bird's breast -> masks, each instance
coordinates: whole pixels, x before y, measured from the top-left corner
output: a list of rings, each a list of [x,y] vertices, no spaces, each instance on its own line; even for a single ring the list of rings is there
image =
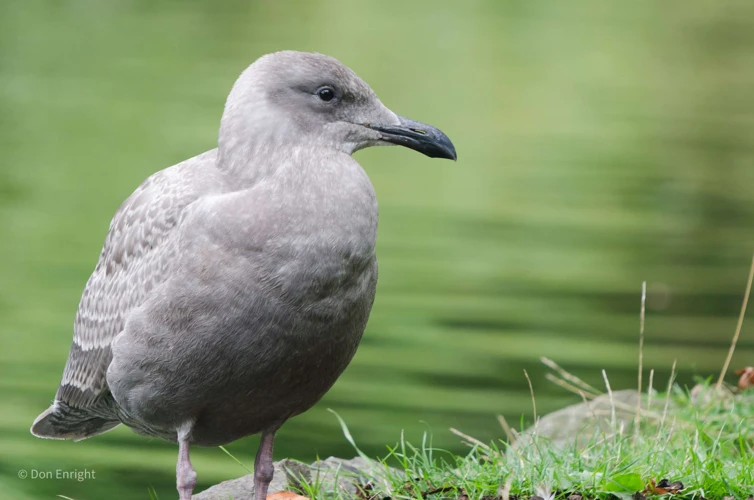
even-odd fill
[[[325,314],[335,314],[357,303],[372,304],[376,279],[375,245],[377,229],[377,205],[374,190],[364,171],[350,157],[337,158],[316,171],[298,165],[287,167],[288,175],[273,176],[256,184],[252,187],[208,200],[197,212],[198,221],[193,225],[202,228],[203,233],[191,239],[207,254],[218,260],[218,248],[222,251],[225,264],[222,279],[229,280],[237,295],[262,293],[285,303],[299,306],[296,310],[319,311]],[[215,278],[207,274],[207,281]],[[198,262],[206,259],[193,259]]]
[[[367,300],[371,302],[374,293],[373,286],[376,281],[376,259],[373,240],[356,236],[350,237],[332,232],[324,231],[316,234],[300,235],[282,238],[267,248],[270,252],[266,273],[270,284],[269,290],[282,296],[286,301],[300,304],[310,310],[320,308],[320,313],[339,314],[335,308],[348,308],[360,301]]]
[[[287,298],[314,307],[329,300],[347,307],[354,301],[373,298],[373,284],[376,279],[376,263],[375,248],[378,212],[374,190],[364,171],[350,157],[338,168],[334,167],[302,179],[297,189],[286,186],[269,197],[276,202],[267,205],[270,220],[275,220],[264,245],[270,278]]]

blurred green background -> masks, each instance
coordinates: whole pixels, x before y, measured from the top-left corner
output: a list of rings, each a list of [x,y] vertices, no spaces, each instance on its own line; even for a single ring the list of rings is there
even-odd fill
[[[402,148],[378,148],[357,153],[377,189],[381,212],[378,252],[381,268],[378,295],[362,346],[349,369],[318,406],[287,424],[278,435],[276,457],[353,456],[328,406],[343,416],[363,450],[380,456],[404,432],[417,443],[425,430],[433,431],[435,444],[458,452],[465,449],[447,429],[453,426],[484,441],[503,436],[494,416],[531,420],[531,405],[523,368],[531,375],[540,413],[577,400],[546,381],[538,357],[546,355],[597,385],[605,367],[615,388],[635,387],[640,282],[649,281],[645,367],[657,369],[656,385],[666,384],[672,362],[677,358],[681,383],[719,371],[735,324],[754,242],[754,2],[607,2],[383,0],[379,2],[309,1],[1,0],[0,5],[0,482],[0,498],[146,499],[149,484],[164,498],[174,498],[175,446],[135,435],[124,428],[81,443],[43,441],[27,433],[32,421],[52,400],[70,345],[73,318],[83,286],[96,261],[110,218],[120,203],[149,174],[214,147],[224,100],[237,75],[260,54],[283,49],[315,50],[335,56],[361,74],[395,112],[442,127],[458,146],[459,163],[432,161]],[[218,449],[196,449],[192,456],[201,488],[246,473]],[[83,482],[18,478],[18,470],[94,469],[97,478]],[[754,338],[746,325],[732,367],[752,363]],[[256,449],[255,437],[228,446],[249,467]]]

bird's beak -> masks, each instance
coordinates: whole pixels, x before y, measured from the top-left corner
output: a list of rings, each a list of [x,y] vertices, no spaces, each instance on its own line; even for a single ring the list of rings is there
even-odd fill
[[[398,116],[400,123],[396,125],[364,124],[369,128],[378,131],[382,134],[381,140],[394,144],[404,146],[419,152],[431,158],[457,159],[455,148],[450,139],[440,130],[429,125]]]

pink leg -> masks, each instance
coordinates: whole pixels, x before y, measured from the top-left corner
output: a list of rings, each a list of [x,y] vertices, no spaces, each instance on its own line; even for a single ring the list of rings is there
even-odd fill
[[[274,438],[277,428],[273,428],[262,431],[259,448],[256,456],[254,468],[254,500],[266,500],[268,488],[273,476],[274,471],[273,460],[273,452]]]
[[[188,436],[179,437],[179,449],[178,460],[176,469],[177,487],[179,494],[179,500],[191,500],[193,490],[196,484],[196,473],[191,464],[189,456],[189,445]]]

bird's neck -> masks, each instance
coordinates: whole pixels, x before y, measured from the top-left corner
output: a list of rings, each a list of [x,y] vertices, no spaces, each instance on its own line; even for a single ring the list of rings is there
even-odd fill
[[[237,184],[239,188],[248,187],[267,177],[274,175],[281,165],[289,161],[288,157],[291,153],[290,148],[283,148],[272,136],[263,141],[259,140],[253,141],[242,138],[236,138],[220,143],[218,149],[218,167],[233,184]]]
[[[354,162],[346,153],[314,144],[304,142],[292,144],[283,142],[278,138],[283,135],[270,134],[265,137],[256,136],[254,141],[248,140],[222,143],[218,149],[217,168],[225,174],[228,183],[238,190],[251,187],[260,182],[277,179],[286,183],[295,182],[316,182],[319,177],[324,177],[323,166],[338,166],[344,168]]]
[[[283,120],[278,117],[269,115],[269,110],[263,107],[250,110],[245,107],[227,109],[222,118],[218,142],[217,167],[226,174],[229,179],[240,188],[248,187],[262,180],[274,176],[282,169],[294,163],[305,163],[300,159],[316,157],[320,153],[318,144],[307,139],[307,135],[300,130],[295,122]]]

